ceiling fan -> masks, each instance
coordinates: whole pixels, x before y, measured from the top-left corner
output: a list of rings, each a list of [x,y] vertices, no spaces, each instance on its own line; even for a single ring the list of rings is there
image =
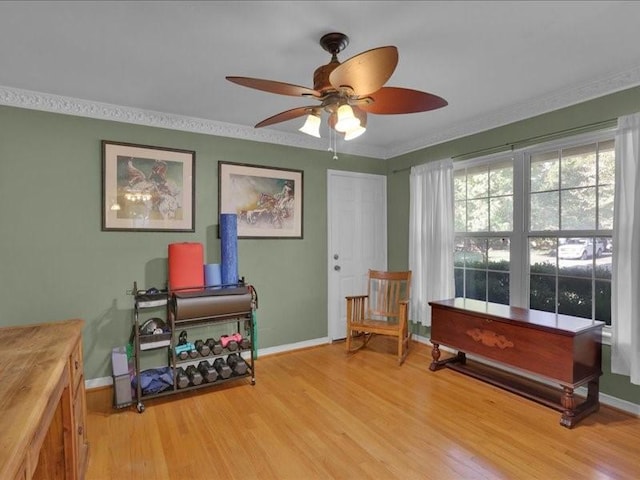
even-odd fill
[[[421,112],[437,109],[448,105],[447,101],[438,96],[425,92],[404,88],[384,86],[395,70],[398,60],[398,52],[396,46],[385,46],[369,50],[352,57],[340,64],[336,56],[350,43],[346,34],[334,32],[323,35],[319,42],[323,49],[331,54],[331,62],[315,69],[313,89],[283,82],[254,78],[227,75],[226,79],[234,83],[251,88],[277,94],[302,97],[317,100],[319,104],[303,106],[284,111],[259,122],[254,128],[264,127],[308,115],[305,122],[299,131],[320,138],[321,115],[324,110],[328,115],[328,124],[330,128],[344,136],[344,140],[350,140],[359,136],[366,130],[367,114],[403,114]]]

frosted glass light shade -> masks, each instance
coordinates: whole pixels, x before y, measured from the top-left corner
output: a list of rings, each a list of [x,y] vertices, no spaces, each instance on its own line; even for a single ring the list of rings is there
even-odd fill
[[[345,104],[339,107],[337,113],[338,120],[334,128],[340,132],[346,132],[351,130],[355,128],[360,125],[360,120],[355,117],[353,110],[350,106]]]
[[[320,138],[320,134],[319,130],[320,128],[321,120],[319,116],[313,114],[309,114],[306,119],[304,125],[298,130],[307,134],[315,137]]]
[[[359,125],[354,128],[345,132],[344,139],[346,141],[348,141],[358,137],[363,134],[366,130],[366,128],[360,125]]]

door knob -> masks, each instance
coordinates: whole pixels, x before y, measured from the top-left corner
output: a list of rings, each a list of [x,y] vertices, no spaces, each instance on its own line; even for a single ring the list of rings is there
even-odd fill
[[[338,265],[335,265],[334,268],[335,271],[340,271],[341,269],[342,268]]]

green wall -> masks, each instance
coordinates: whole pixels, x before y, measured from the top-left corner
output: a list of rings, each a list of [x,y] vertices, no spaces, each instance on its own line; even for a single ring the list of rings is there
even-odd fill
[[[0,214],[2,233],[0,239],[0,325],[19,325],[77,317],[85,319],[84,340],[86,379],[110,376],[112,347],[126,344],[131,329],[133,298],[126,293],[136,280],[140,288],[165,285],[168,243],[189,241],[204,243],[206,263],[219,263],[220,250],[217,235],[217,161],[227,161],[304,170],[304,239],[238,240],[239,271],[258,291],[259,348],[264,348],[327,337],[327,247],[326,170],[330,169],[385,174],[385,161],[342,154],[335,162],[330,153],[275,145],[0,106]],[[196,150],[196,233],[136,232],[101,232],[101,139],[191,150]]]
[[[554,134],[613,119],[640,111],[640,86],[504,126],[437,145],[396,157],[387,164],[389,225],[388,236],[388,265],[390,269],[408,269],[409,215],[409,176],[411,167],[432,161],[456,157],[502,145],[507,145],[530,138]],[[611,374],[610,365],[610,349],[606,346],[603,351],[604,358],[603,365],[604,374],[601,380],[601,392],[640,405],[640,386],[631,384],[628,377]],[[414,332],[428,338],[430,330],[414,323]],[[514,147],[524,146],[527,141]]]

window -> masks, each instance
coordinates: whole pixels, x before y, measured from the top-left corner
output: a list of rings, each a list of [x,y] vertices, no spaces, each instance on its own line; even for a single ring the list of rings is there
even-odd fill
[[[611,273],[613,245],[611,239],[613,220],[614,180],[614,140],[606,140],[587,144],[533,153],[529,156],[529,209],[530,215],[528,235],[529,275],[529,304],[531,308],[605,321],[607,325],[611,325]]]
[[[611,325],[611,271],[614,186],[614,142],[611,134],[592,134],[552,144],[538,146],[512,155],[467,161],[455,165],[455,225],[456,235],[454,272],[457,296],[526,307],[604,321]]]
[[[513,163],[509,160],[473,167],[460,169],[455,172],[454,184],[456,244],[454,258],[456,296],[509,304],[510,276],[510,235],[513,229]]]

